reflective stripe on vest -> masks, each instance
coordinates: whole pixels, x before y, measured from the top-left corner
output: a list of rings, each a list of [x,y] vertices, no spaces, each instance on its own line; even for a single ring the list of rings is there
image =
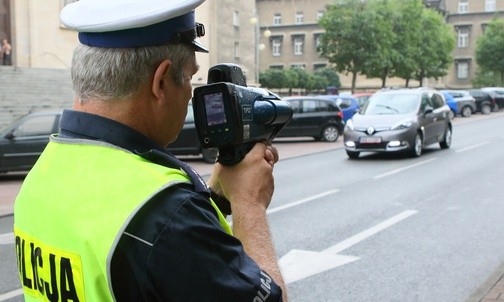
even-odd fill
[[[178,183],[191,183],[184,172],[152,163],[130,152],[104,143],[92,144],[70,144],[61,139],[50,142],[34,167],[26,178],[15,202],[15,225],[16,249],[20,278],[25,295],[25,301],[114,301],[110,283],[110,261],[117,242],[131,219],[150,198],[161,190]],[[213,202],[224,229],[229,231],[229,227]]]

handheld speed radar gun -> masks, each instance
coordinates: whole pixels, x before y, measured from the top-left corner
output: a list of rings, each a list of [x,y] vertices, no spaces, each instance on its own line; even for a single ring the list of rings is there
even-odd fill
[[[225,165],[232,165],[241,161],[250,150],[256,142],[271,141],[291,119],[293,112],[290,104],[274,94],[264,89],[247,87],[244,76],[240,67],[234,64],[218,64],[209,69],[207,85],[195,88],[192,101],[195,119],[195,124],[202,147],[207,148],[215,147],[219,149],[218,162]]]

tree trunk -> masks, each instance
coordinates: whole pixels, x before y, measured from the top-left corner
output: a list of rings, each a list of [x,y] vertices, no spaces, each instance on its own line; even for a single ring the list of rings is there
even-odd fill
[[[355,90],[356,83],[357,73],[358,72],[354,71],[352,73],[352,82],[351,93],[354,94]]]

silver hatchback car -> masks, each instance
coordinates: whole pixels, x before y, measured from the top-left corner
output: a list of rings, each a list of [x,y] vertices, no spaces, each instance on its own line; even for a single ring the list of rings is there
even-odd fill
[[[371,96],[365,106],[347,122],[344,132],[344,145],[349,158],[358,158],[361,152],[404,152],[416,157],[420,157],[423,147],[439,142],[441,148],[449,148],[452,140],[452,125],[449,117],[450,110],[442,94],[435,89],[423,88],[410,89],[409,88],[380,91]]]

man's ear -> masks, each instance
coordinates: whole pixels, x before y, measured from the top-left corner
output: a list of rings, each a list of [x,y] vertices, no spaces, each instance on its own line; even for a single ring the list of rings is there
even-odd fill
[[[152,92],[155,97],[159,99],[163,98],[165,97],[165,93],[163,89],[164,89],[167,84],[168,76],[169,71],[171,67],[171,61],[169,60],[165,60],[160,63],[155,72],[154,75],[152,83]]]

